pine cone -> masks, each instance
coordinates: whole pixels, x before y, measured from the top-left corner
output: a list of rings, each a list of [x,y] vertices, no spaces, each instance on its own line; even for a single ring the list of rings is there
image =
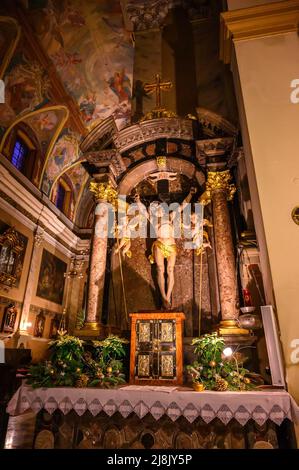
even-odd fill
[[[76,383],[76,387],[81,388],[82,388],[86,387],[89,381],[89,377],[85,374],[81,374],[79,378],[80,379],[77,379]]]
[[[215,390],[220,391],[226,391],[228,387],[228,382],[220,376],[218,375],[214,378],[216,379]]]

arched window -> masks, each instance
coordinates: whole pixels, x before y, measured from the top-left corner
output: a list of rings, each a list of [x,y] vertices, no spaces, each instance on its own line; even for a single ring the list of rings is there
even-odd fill
[[[25,169],[26,165],[26,157],[27,159],[29,153],[29,149],[23,140],[23,139],[18,136],[18,137],[15,141],[11,159],[12,164],[20,171],[23,173]]]
[[[55,197],[54,202],[57,208],[67,216],[69,217],[71,212],[72,192],[71,187],[65,179],[64,177],[61,177],[58,182]]]
[[[31,181],[34,185],[39,186],[40,177],[43,166],[43,158],[40,145],[34,133],[30,127],[24,123],[19,123],[12,131],[9,136],[3,152],[11,162],[13,166]]]
[[[37,151],[36,146],[26,132],[21,129],[17,129],[15,136],[12,143],[11,150],[11,163],[23,174],[29,179],[32,180],[34,169]]]

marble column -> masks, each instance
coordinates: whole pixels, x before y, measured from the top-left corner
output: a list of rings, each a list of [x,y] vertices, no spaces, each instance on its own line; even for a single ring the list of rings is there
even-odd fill
[[[236,189],[234,185],[230,183],[231,177],[229,170],[222,171],[208,171],[206,186],[206,190],[201,199],[206,204],[212,202],[216,254],[219,288],[221,311],[221,321],[219,327],[220,334],[248,334],[248,330],[243,330],[238,327],[238,321],[239,312],[237,306],[237,284],[235,258],[234,251],[231,228],[229,211],[227,201],[232,200]]]
[[[101,318],[103,299],[106,265],[108,237],[108,233],[109,211],[112,210],[117,194],[110,179],[104,179],[95,178],[95,181],[90,184],[90,189],[93,193],[96,201],[95,212],[94,232],[91,247],[87,308],[87,312],[83,330],[92,331],[97,335],[101,328]]]

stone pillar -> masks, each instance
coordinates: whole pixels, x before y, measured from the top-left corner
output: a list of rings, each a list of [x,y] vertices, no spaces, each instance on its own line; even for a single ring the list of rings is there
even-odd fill
[[[81,309],[83,294],[84,284],[85,280],[86,262],[89,255],[85,254],[78,255],[72,259],[71,264],[70,270],[68,274],[69,279],[68,286],[68,290],[66,302],[66,306],[68,317],[68,330],[71,335],[76,328],[77,320],[78,313]]]
[[[90,185],[90,189],[93,193],[96,201],[94,231],[91,246],[87,308],[87,312],[83,330],[80,330],[80,335],[85,334],[91,336],[96,336],[100,333],[101,327],[101,318],[105,277],[106,266],[107,246],[109,211],[111,211],[117,195],[115,188],[115,183],[110,175],[105,174],[96,176],[94,181]]]
[[[229,212],[227,202],[232,199],[236,189],[234,185],[230,184],[231,176],[228,169],[223,171],[208,171],[208,175],[206,185],[206,190],[201,199],[206,204],[212,201],[213,213],[213,218],[218,276],[221,311],[221,321],[219,327],[219,332],[222,335],[239,334],[249,334],[248,330],[238,328],[238,319],[239,313],[237,307],[237,286],[235,258],[233,244]]]
[[[40,246],[44,236],[44,231],[41,227],[37,227],[34,235],[32,251],[29,269],[26,287],[23,304],[21,319],[19,329],[21,334],[27,334],[27,328],[26,328],[28,321],[32,297],[34,296],[33,288],[35,284],[37,272],[36,271],[38,264],[38,259],[40,250]]]

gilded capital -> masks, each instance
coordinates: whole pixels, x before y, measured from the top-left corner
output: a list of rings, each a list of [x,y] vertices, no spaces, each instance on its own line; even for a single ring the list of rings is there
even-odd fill
[[[226,193],[228,201],[233,199],[234,194],[236,190],[235,185],[230,183],[231,179],[231,175],[229,169],[224,171],[212,171],[208,172],[208,177],[206,183],[206,188],[205,192],[201,195],[200,201],[205,205],[211,201],[212,195],[214,191],[222,191]]]
[[[111,186],[110,182],[91,182],[89,187],[90,191],[94,194],[96,200],[101,200],[99,201],[107,202],[113,204],[115,204],[116,200],[118,196],[117,191]]]

